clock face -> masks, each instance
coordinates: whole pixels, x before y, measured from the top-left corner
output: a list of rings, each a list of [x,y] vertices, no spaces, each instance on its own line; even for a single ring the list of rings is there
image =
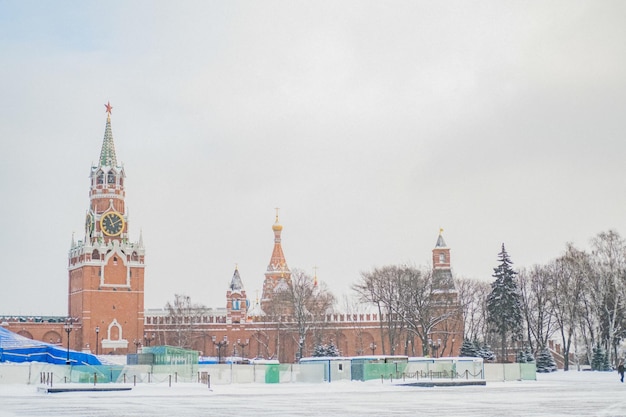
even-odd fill
[[[106,235],[111,236],[116,236],[120,235],[123,230],[125,222],[121,214],[114,212],[108,212],[101,217],[100,222],[101,229]]]

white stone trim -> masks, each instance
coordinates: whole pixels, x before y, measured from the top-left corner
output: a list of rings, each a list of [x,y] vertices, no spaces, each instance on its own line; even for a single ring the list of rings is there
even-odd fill
[[[128,347],[128,341],[125,339],[123,339],[122,326],[118,323],[116,319],[112,319],[114,320],[108,325],[107,332],[107,338],[102,340],[100,345],[104,348],[120,348],[124,349]],[[117,328],[119,333],[119,339],[113,340],[111,338],[111,330],[114,326]]]

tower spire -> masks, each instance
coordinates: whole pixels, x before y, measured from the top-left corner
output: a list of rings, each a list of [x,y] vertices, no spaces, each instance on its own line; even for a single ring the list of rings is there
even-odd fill
[[[278,272],[281,273],[288,273],[290,272],[288,268],[282,248],[281,241],[281,235],[283,227],[279,222],[278,215],[278,208],[276,208],[276,218],[275,223],[271,226],[274,233],[274,247],[266,275],[269,274]]]
[[[286,262],[281,243],[281,235],[283,227],[279,222],[278,217],[278,209],[276,209],[276,219],[272,227],[274,234],[274,246],[268,267],[265,273],[265,280],[263,286],[262,303],[268,304],[271,300],[273,294],[277,288],[282,288],[284,285],[291,286],[291,272]],[[262,310],[267,311],[267,305],[262,305]]]
[[[236,266],[229,287],[230,291],[235,292],[241,293],[243,289],[243,285],[238,268],[237,266]]]
[[[454,290],[454,285],[451,270],[450,248],[447,245],[442,236],[443,230],[444,229],[440,228],[438,238],[435,247],[432,251],[433,267],[433,274],[434,284],[437,289],[446,290]]]
[[[447,247],[442,235],[444,230],[445,229],[441,228],[439,230],[439,235],[436,244],[436,248],[443,248]]]
[[[99,166],[106,166],[110,167],[117,166],[117,162],[114,143],[113,139],[110,116],[112,111],[112,107],[109,103],[105,104],[107,115],[107,119],[102,147],[99,160]]]

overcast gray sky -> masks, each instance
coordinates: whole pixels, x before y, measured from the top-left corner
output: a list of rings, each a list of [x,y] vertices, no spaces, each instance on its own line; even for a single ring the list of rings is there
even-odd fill
[[[274,207],[280,207],[284,250],[289,266],[314,273],[340,298],[365,270],[388,264],[428,265],[440,226],[451,249],[455,275],[490,280],[503,242],[517,268],[546,262],[560,255],[569,241],[586,250],[593,235],[611,229],[625,234],[626,76],[626,2],[620,1],[286,1],[159,1],[53,2],[0,1],[0,314],[67,314],[67,256],[73,231],[81,239],[88,205],[88,171],[99,155],[106,121],[104,102],[112,102],[112,126],[118,159],[125,165],[131,239],[142,231],[147,252],[146,307],[161,307],[177,293],[190,295],[194,301],[216,307],[225,306],[225,292],[236,264],[251,299],[260,291],[273,246]]]

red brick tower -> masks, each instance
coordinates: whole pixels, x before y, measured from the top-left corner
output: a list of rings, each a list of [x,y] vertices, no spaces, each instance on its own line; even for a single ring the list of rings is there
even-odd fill
[[[444,229],[441,229],[435,247],[432,251],[433,261],[433,270],[435,283],[439,289],[454,289],[453,276],[452,278],[451,268],[450,249],[445,242],[442,235]]]
[[[246,297],[246,293],[237,267],[236,267],[226,294],[227,302],[227,324],[231,325],[236,324],[245,323],[247,319],[247,310],[249,305]]]
[[[432,329],[429,337],[432,341],[435,354],[441,356],[458,356],[463,338],[464,328],[463,313],[458,300],[458,293],[455,287],[453,276],[451,270],[450,248],[446,244],[442,236],[443,230],[441,228],[435,247],[432,251],[433,257],[433,283],[434,289],[433,296],[436,300],[435,308],[437,308],[442,316],[447,318]]]
[[[281,234],[283,227],[279,222],[278,213],[278,209],[276,209],[276,220],[272,227],[274,234],[274,246],[270,261],[266,271],[261,302],[261,307],[264,312],[268,312],[270,303],[275,292],[292,285],[291,284],[291,273],[287,265],[281,244]]]
[[[112,106],[106,104],[107,118],[104,137],[98,165],[91,168],[90,179],[90,205],[86,215],[84,240],[73,241],[69,254],[69,316],[79,323],[72,338],[72,347],[77,350],[88,350],[102,354],[114,352],[120,354],[134,352],[143,338],[144,312],[144,248],[141,233],[138,242],[131,243],[129,239],[129,219],[125,203],[125,169],[117,163],[110,119]]]

